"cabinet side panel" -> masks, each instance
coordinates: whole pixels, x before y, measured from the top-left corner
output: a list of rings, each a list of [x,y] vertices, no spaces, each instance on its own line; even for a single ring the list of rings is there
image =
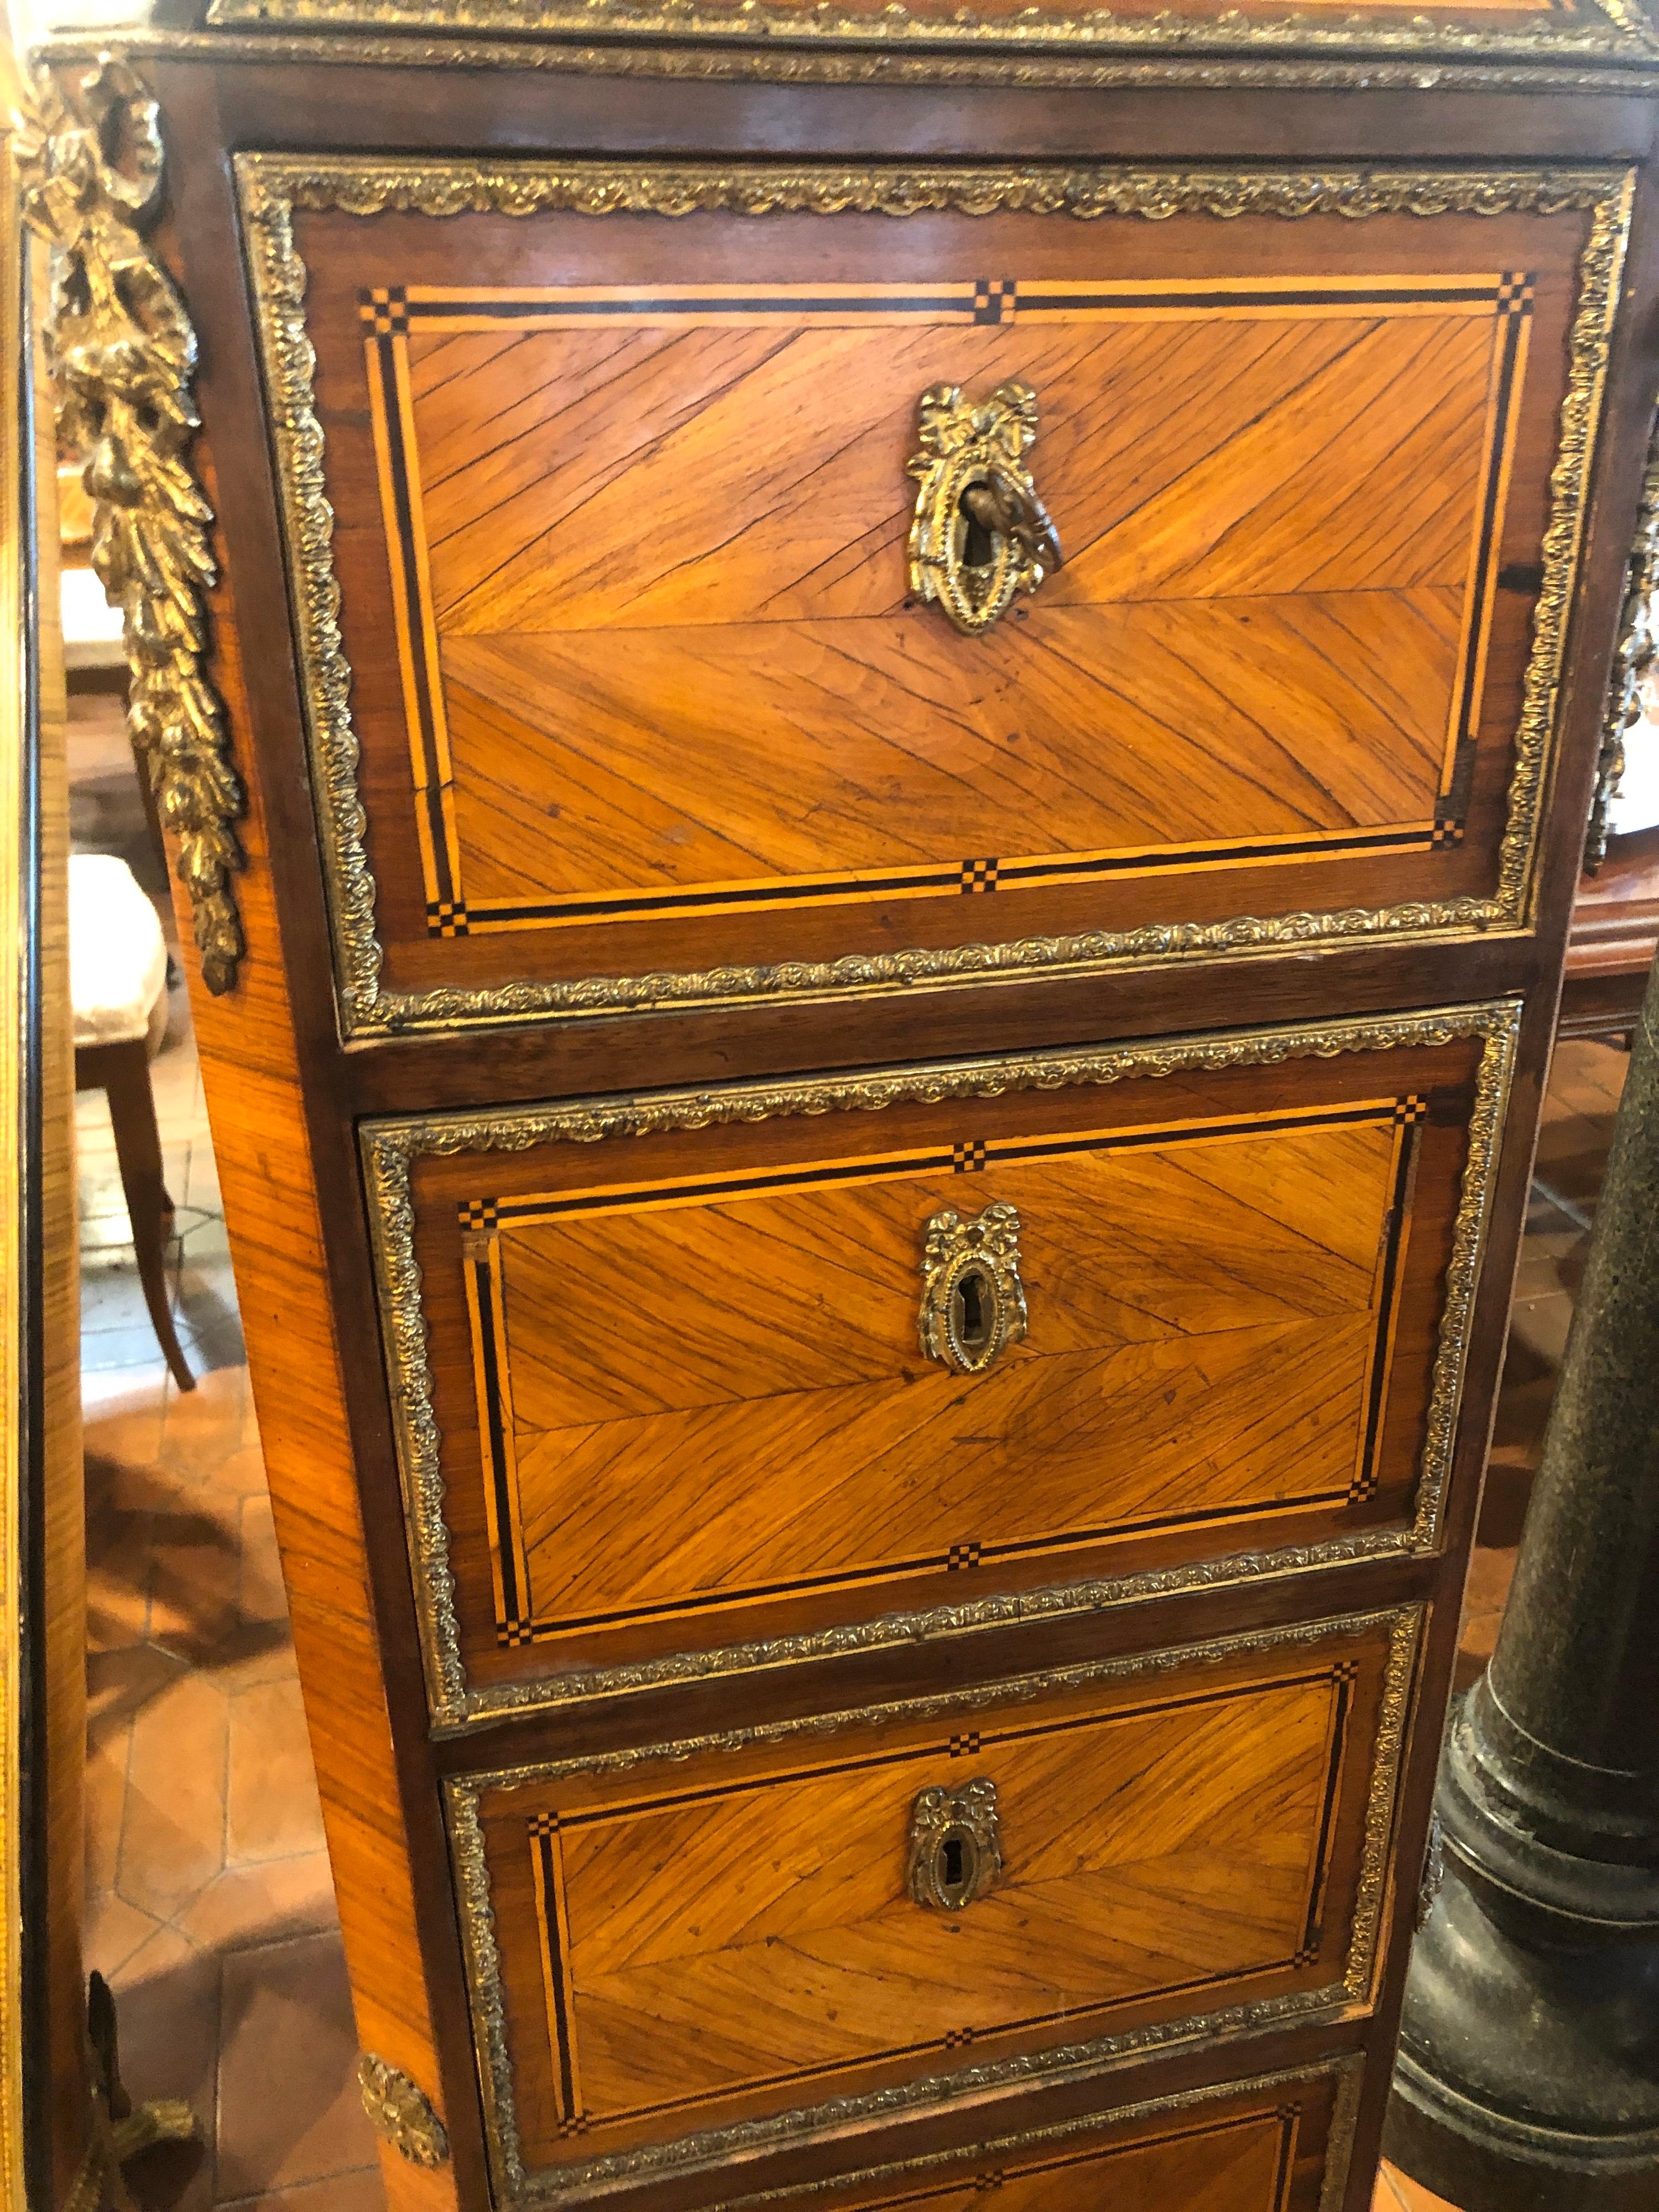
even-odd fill
[[[206,991],[194,955],[187,957],[191,1004],[258,1421],[361,2044],[410,2076],[436,2104],[441,2094],[410,1866],[411,1855],[385,1688],[299,1064],[272,891],[265,817],[251,744],[231,593],[222,586],[214,602],[215,679],[228,713],[236,767],[247,788],[247,814],[238,826],[247,864],[235,883],[248,948],[234,990],[217,998]],[[435,2212],[458,2203],[452,2166],[422,2170],[386,2146],[380,2155],[390,2212]],[[175,878],[173,887],[182,944],[192,945],[188,899]],[[215,489],[204,453],[198,461],[210,500]]]

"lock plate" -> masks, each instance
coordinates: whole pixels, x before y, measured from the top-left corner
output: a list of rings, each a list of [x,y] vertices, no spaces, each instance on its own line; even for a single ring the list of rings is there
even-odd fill
[[[958,386],[936,385],[922,395],[919,408],[919,447],[907,466],[919,483],[908,550],[911,592],[922,602],[937,602],[958,631],[977,636],[995,625],[1018,592],[1033,592],[1062,560],[1059,538],[1024,459],[1036,435],[1037,401],[1032,388],[1011,379],[979,406],[965,400]]]
[[[913,1805],[910,1843],[909,1888],[917,1903],[947,1913],[959,1911],[993,1887],[1002,1870],[999,1810],[995,1782],[981,1776],[953,1790],[936,1786],[920,1792]]]
[[[990,1369],[1011,1344],[1024,1339],[1028,1322],[1025,1293],[1019,1273],[1019,1214],[1013,1206],[997,1201],[975,1219],[965,1219],[952,1208],[934,1214],[927,1223],[922,1268],[923,1289],[918,1327],[922,1352],[960,1373],[976,1374]]]

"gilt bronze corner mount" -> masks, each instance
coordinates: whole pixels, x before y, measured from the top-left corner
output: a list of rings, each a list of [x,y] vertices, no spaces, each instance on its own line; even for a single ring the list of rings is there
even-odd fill
[[[185,458],[199,423],[192,396],[197,337],[173,281],[145,239],[161,194],[163,154],[157,105],[127,63],[105,55],[89,67],[38,74],[22,196],[24,220],[56,249],[47,357],[57,392],[60,446],[81,457],[94,511],[91,567],[122,616],[129,678],[128,723],[133,747],[155,793],[161,823],[176,841],[176,868],[188,892],[204,981],[215,994],[234,988],[246,947],[233,880],[244,859],[234,826],[245,810],[245,793],[229,758],[225,711],[208,672],[210,648],[207,594],[218,574],[211,537],[214,516]]]
[[[364,2053],[359,2060],[358,2080],[364,2110],[375,2130],[410,2163],[427,2169],[445,2165],[450,2155],[448,2133],[428,2098],[410,2076],[374,2053]]]

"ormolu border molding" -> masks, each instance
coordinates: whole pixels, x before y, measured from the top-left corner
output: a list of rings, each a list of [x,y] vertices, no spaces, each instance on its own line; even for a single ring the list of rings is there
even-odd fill
[[[499,33],[515,36],[711,40],[790,45],[960,47],[1010,51],[1048,49],[1231,53],[1272,51],[1358,55],[1644,61],[1659,50],[1653,27],[1631,0],[1603,0],[1585,21],[1563,22],[1559,17],[1501,30],[1464,21],[1437,21],[1425,13],[1403,21],[1356,13],[1343,16],[1294,11],[1252,19],[1236,9],[1202,16],[1165,9],[1149,15],[1121,15],[1106,7],[1045,15],[1035,9],[988,18],[966,7],[948,15],[917,15],[896,0],[854,14],[830,0],[807,7],[767,0],[719,5],[716,0],[211,0],[206,21],[228,27],[335,27],[350,32]]]
[[[965,2153],[963,2149],[890,2162],[812,2182],[726,2199],[715,2212],[750,2212],[761,2205],[807,2203],[817,2197],[913,2178],[921,2184],[935,2172],[947,2178],[951,2171],[1052,2143],[1059,2144],[1107,2124],[1121,2125],[1201,2110],[1206,2105],[1328,2081],[1334,2086],[1317,2212],[1340,2212],[1352,2157],[1365,2060],[1357,2053],[1307,2066],[1234,2080],[1090,2114],[1070,2122],[988,2139]]]
[[[1325,2166],[1318,2203],[1318,2212],[1341,2212],[1352,2166],[1364,2073],[1364,2060],[1356,2056],[1334,2062],[1330,2069],[1338,2076],[1327,2148]]]
[[[1607,62],[1592,68],[1450,60],[1163,56],[1156,58],[1099,53],[885,51],[856,46],[823,49],[756,44],[746,46],[633,44],[581,46],[557,40],[330,31],[132,29],[121,32],[119,48],[129,58],[210,64],[498,70],[642,79],[1091,88],[1322,89],[1486,92],[1647,97],[1659,92],[1659,71]],[[65,29],[44,40],[34,52],[52,65],[83,62],[105,52],[111,39]]]
[[[209,676],[208,592],[216,580],[210,508],[185,458],[199,424],[192,394],[198,340],[177,289],[143,238],[161,193],[163,158],[158,107],[126,63],[104,56],[89,68],[36,76],[36,149],[23,174],[23,218],[58,250],[46,356],[57,390],[60,436],[85,459],[85,482],[95,504],[91,564],[111,603],[122,608],[130,738],[154,792],[161,824],[177,838],[177,872],[188,893],[203,979],[214,994],[233,989],[246,947],[233,878],[244,861],[234,826],[246,799],[230,759],[225,711]]]
[[[1432,1553],[1437,1547],[1520,1021],[1518,1000],[1470,1007],[903,1067],[867,1073],[577,1101],[556,1105],[367,1121],[360,1131],[376,1280],[430,1711],[434,1733],[447,1735],[507,1713],[902,1644],[1273,1577],[1289,1577],[1357,1560]],[[1279,1063],[1286,1060],[1443,1044],[1467,1038],[1483,1039],[1446,1277],[1412,1527],[1191,1563],[1181,1566],[902,1613],[805,1633],[477,1688],[468,1680],[456,1603],[410,1181],[415,1159],[686,1130],[775,1118],[1001,1095]]]
[[[1423,1607],[1414,1605],[1291,1625],[1037,1673],[951,1692],[790,1720],[657,1745],[446,1779],[444,1795],[485,2118],[486,2142],[499,2202],[508,2208],[553,2203],[606,2184],[701,2168],[744,2153],[799,2142],[821,2130],[884,2119],[901,2112],[1020,2085],[1082,2078],[1115,2060],[1196,2045],[1209,2048],[1274,2027],[1332,2014],[1370,1999],[1377,1960],[1397,1785],[1412,1697]],[[1347,1957],[1340,1980],[1328,1985],[960,2070],[612,2154],[568,2168],[531,2174],[524,2166],[479,1797],[486,1791],[744,1749],[856,1726],[923,1720],[1101,1684],[1364,1635],[1385,1626],[1389,1634]]]
[[[1318,944],[1524,927],[1585,505],[1632,202],[1635,173],[1623,168],[1194,170],[1106,167],[860,167],[463,161],[246,154],[234,161],[252,270],[305,672],[307,729],[330,903],[342,1027],[348,1038],[451,1025],[738,1000],[755,1003],[1057,972],[1077,975],[1173,957],[1213,957]],[[1023,212],[1162,220],[1177,214],[1304,216],[1590,211],[1537,599],[1495,896],[1105,932],[746,968],[404,993],[385,990],[349,700],[351,676],[341,635],[322,430],[313,406],[314,354],[305,325],[306,270],[293,239],[295,209],[366,216],[393,209],[440,216],[471,211],[688,214]]]

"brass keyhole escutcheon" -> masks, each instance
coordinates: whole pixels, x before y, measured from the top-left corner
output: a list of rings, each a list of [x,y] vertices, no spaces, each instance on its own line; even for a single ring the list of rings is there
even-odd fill
[[[979,406],[965,401],[958,386],[940,384],[923,393],[919,408],[919,450],[907,465],[919,485],[909,544],[910,589],[918,600],[939,604],[955,627],[969,636],[988,631],[1006,612],[1018,592],[1032,592],[1063,559],[1057,534],[1024,459],[1036,436],[1037,402],[1031,386],[1011,379]]]
[[[926,1354],[960,1373],[978,1374],[992,1366],[1009,1345],[1025,1337],[1027,1322],[1025,1295],[1018,1270],[1019,1216],[1014,1206],[1000,1202],[989,1206],[977,1219],[965,1219],[951,1208],[935,1214],[927,1223],[922,1267],[923,1291],[918,1324],[920,1345]]]
[[[935,1786],[919,1794],[912,1808],[909,1878],[910,1894],[921,1904],[947,1913],[959,1911],[994,1886],[1002,1870],[999,1811],[995,1783],[988,1778],[979,1778],[954,1790]]]

